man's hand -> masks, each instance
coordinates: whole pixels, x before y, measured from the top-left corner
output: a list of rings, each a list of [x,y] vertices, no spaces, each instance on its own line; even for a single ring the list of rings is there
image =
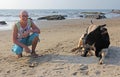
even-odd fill
[[[22,35],[23,39],[24,38],[28,36],[30,32],[29,31],[25,31]]]
[[[30,50],[26,45],[25,50],[27,53],[30,53]]]

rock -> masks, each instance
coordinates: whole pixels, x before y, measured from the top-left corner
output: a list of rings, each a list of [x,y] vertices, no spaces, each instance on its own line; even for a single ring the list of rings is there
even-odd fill
[[[120,14],[120,10],[114,10],[114,8],[111,12],[111,13],[115,13]]]
[[[73,76],[77,75],[78,72],[75,72],[71,75],[75,75]]]
[[[102,19],[107,18],[103,15],[97,15],[93,14],[95,15],[85,15],[85,18],[89,18],[98,19]]]
[[[42,19],[51,20],[61,20],[65,19],[65,17],[61,15],[50,15],[52,16],[47,16],[38,18],[37,20],[44,20]]]
[[[84,12],[80,13],[83,14],[83,17],[86,18],[98,19],[102,19],[106,18],[105,15],[105,13],[99,12]]]
[[[10,70],[8,70],[7,73],[10,73]]]
[[[99,12],[81,12],[81,14],[96,14],[105,15],[105,13]]]
[[[81,17],[85,17],[82,15],[78,16]]]
[[[94,72],[97,74],[95,75],[100,75],[101,72],[99,71]]]
[[[56,11],[52,11],[52,13],[59,13]]]
[[[88,69],[88,65],[81,65],[80,68],[80,70],[87,70]]]
[[[32,63],[28,66],[32,68],[37,66],[39,64],[36,62]]]
[[[5,25],[8,24],[4,21],[0,21],[0,25]]]

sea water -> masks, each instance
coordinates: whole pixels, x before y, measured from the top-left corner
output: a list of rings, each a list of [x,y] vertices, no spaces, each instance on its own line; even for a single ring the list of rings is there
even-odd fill
[[[34,22],[35,20],[36,22],[37,18],[50,15],[65,15],[66,17],[64,18],[69,19],[80,19],[81,12],[92,12],[90,11],[95,12],[102,12],[106,14],[104,15],[108,18],[116,17],[120,16],[120,14],[116,14],[110,13],[112,9],[30,9],[28,10],[27,10],[29,14],[29,17],[33,19]],[[0,31],[3,30],[11,30],[13,26],[14,23],[19,20],[19,12],[22,10],[14,9],[1,9],[0,12],[0,21],[4,21],[8,24],[6,25],[0,25]]]

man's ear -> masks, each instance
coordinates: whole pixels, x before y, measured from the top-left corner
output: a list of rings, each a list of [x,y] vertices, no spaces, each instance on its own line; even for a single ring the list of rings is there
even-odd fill
[[[19,15],[19,18],[21,18],[21,15]]]

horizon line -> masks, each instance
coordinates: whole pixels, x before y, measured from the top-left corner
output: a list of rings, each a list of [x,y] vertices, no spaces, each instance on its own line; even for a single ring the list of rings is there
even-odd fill
[[[53,7],[51,10],[90,10],[88,9],[93,10],[99,10],[100,9],[101,11],[100,7],[99,9],[90,8],[92,9],[88,8],[89,9],[85,8],[83,9],[73,8],[70,9],[69,7],[69,9],[67,8],[62,9],[64,8],[59,9],[61,8],[55,9],[57,8],[53,9]],[[26,8],[28,9],[4,9],[0,8],[0,10],[49,10],[51,9],[45,8],[47,9],[37,9],[39,8],[35,9],[37,8],[33,9],[28,8],[30,9]],[[114,10],[112,9],[108,8],[110,9],[102,9],[105,10]],[[113,9],[116,10],[120,10],[120,9]]]

